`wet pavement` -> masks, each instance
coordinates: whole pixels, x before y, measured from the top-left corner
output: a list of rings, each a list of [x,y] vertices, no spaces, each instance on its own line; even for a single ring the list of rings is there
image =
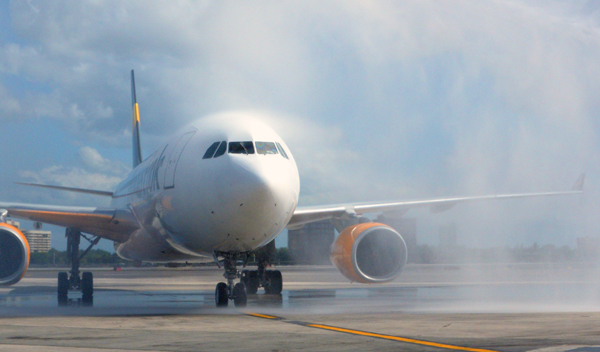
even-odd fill
[[[598,268],[586,263],[574,265],[409,266],[397,281],[382,285],[349,284],[333,267],[279,267],[285,277],[283,295],[250,295],[246,309],[216,308],[214,304],[214,287],[223,275],[217,268],[127,269],[120,271],[93,269],[95,282],[94,307],[81,307],[78,302],[79,294],[72,293],[69,307],[58,307],[56,296],[56,270],[31,270],[19,285],[0,289],[0,351],[28,351],[53,346],[75,351],[85,348],[164,351],[235,350],[431,350],[524,351],[546,349],[550,351],[600,351],[600,322],[600,281]]]

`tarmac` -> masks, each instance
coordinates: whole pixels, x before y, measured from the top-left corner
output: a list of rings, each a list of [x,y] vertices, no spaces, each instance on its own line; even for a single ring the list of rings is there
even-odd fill
[[[190,268],[125,268],[121,271],[93,268],[95,288],[93,308],[79,305],[77,293],[71,293],[72,303],[66,307],[57,307],[56,290],[57,269],[31,269],[20,283],[11,287],[0,288],[0,351],[200,351],[372,351],[543,351],[600,352],[600,268],[594,263],[558,264],[430,265],[409,265],[398,279],[388,284],[376,285],[352,284],[330,266],[280,266],[284,279],[283,295],[267,295],[262,292],[249,297],[247,308],[215,308],[214,303],[214,286],[223,279],[221,270],[214,267]]]

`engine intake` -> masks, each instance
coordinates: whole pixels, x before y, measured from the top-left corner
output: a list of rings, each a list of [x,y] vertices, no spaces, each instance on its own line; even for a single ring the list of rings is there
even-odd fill
[[[30,257],[30,249],[27,240],[20,230],[13,226],[4,223],[0,223],[0,285],[12,285],[18,282],[24,275],[28,268]]]
[[[407,261],[407,250],[405,242],[399,233],[387,225],[379,223],[361,223],[346,228],[332,244],[330,256],[331,261],[343,275],[354,282],[369,283],[379,283],[388,282],[396,278],[401,272]]]

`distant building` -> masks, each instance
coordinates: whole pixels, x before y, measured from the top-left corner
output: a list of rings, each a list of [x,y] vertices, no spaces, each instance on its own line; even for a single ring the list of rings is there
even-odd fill
[[[51,231],[31,230],[27,231],[22,231],[26,238],[29,244],[30,250],[32,252],[46,252],[50,251],[51,247]]]
[[[23,234],[26,238],[30,248],[30,252],[46,252],[50,251],[51,247],[51,231],[31,230],[27,231],[20,228],[20,222],[12,220],[7,220],[6,223],[20,229]]]
[[[403,238],[406,244],[408,253],[408,262],[413,262],[414,256],[416,252],[417,240],[417,235],[416,218],[405,218],[398,216],[391,216],[379,215],[375,221],[381,223],[385,224],[391,227],[397,231]]]
[[[20,229],[20,222],[10,219],[7,219],[6,222],[9,225],[16,227],[18,229]]]
[[[449,224],[440,226],[439,235],[439,243],[440,247],[452,247],[457,245],[457,227],[456,223],[451,223]]]
[[[335,230],[330,220],[318,221],[320,222],[309,223],[297,230],[288,230],[288,246],[290,254],[296,264],[306,264],[329,265],[331,264],[329,259],[330,247],[335,238]]]

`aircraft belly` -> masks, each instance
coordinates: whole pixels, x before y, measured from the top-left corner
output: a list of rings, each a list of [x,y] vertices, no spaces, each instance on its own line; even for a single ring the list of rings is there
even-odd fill
[[[186,261],[201,262],[212,261],[212,257],[186,254],[179,251],[172,247],[169,243],[163,241],[159,241],[142,229],[133,233],[127,242],[123,243],[115,244],[115,250],[120,257],[129,260],[137,260],[147,262],[163,262]]]

